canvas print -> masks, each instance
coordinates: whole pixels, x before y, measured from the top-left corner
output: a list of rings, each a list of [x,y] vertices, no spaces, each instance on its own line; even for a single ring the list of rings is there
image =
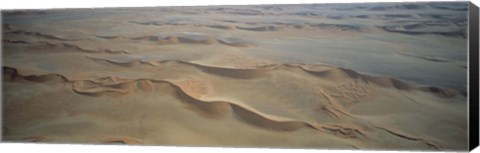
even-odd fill
[[[467,80],[468,2],[417,2],[413,3],[373,3],[201,6],[30,10],[2,10],[2,141],[7,142],[181,146],[280,148],[395,150],[468,150],[468,107]]]

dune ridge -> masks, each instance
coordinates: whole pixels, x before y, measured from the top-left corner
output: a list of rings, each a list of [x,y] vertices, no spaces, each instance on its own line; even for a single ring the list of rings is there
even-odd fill
[[[5,80],[9,80],[22,79],[37,82],[44,82],[52,80],[60,80],[66,82],[72,82],[68,78],[62,75],[58,74],[53,74],[55,73],[50,74],[38,75],[24,75],[19,73],[18,70],[12,67],[3,66],[3,79]]]
[[[199,35],[198,35],[176,34],[178,35],[149,35],[133,37],[129,37],[118,35],[120,36],[97,36],[98,38],[107,39],[119,39],[139,41],[146,41],[155,42],[162,45],[183,44],[198,44],[211,45],[215,43],[218,43],[230,46],[239,47],[246,47],[253,46],[255,45],[251,42],[238,38],[233,38],[229,37],[223,38],[222,37],[216,38],[212,38],[207,36]]]
[[[119,53],[128,54],[129,52],[125,50],[116,50],[108,49],[98,50],[86,49],[78,45],[66,43],[55,43],[45,42],[41,42],[41,44],[43,44],[47,46],[52,49],[58,47],[62,48],[62,47],[70,49],[74,49],[80,51],[90,53],[99,53],[103,52],[110,53]]]
[[[449,60],[441,58],[436,57],[422,56],[407,54],[401,54],[403,55],[417,58],[422,59],[429,61],[438,62],[450,62]]]
[[[383,130],[389,133],[405,139],[413,141],[418,141],[422,142],[431,147],[432,147],[437,150],[441,150],[443,147],[435,143],[424,139],[412,137],[413,136],[407,136],[409,135],[399,133],[394,131],[393,130],[381,127],[377,127],[375,128]]]
[[[207,45],[215,43],[216,40],[208,37],[206,36],[199,37],[197,38],[185,36],[178,36],[174,35],[168,36],[158,36],[151,35],[147,36],[143,36],[130,38],[128,39],[135,40],[145,40],[157,42],[161,44],[177,44],[181,43],[190,44],[203,44]]]
[[[4,39],[3,42],[17,44],[34,44],[36,45],[32,47],[44,48],[42,49],[59,50],[63,51],[68,50],[73,50],[88,53],[102,53],[121,54],[129,54],[130,52],[126,50],[113,50],[109,48],[101,49],[93,50],[95,49],[88,49],[78,45],[70,43],[56,43],[45,41],[33,42],[18,40],[14,40]]]
[[[406,34],[415,35],[423,35],[430,34],[446,36],[451,37],[459,37],[465,39],[467,38],[467,34],[465,30],[463,29],[454,30],[448,31],[417,31],[413,29],[403,26],[381,26],[382,29],[389,32],[393,32]]]
[[[15,68],[4,67],[5,74],[25,79],[31,81],[39,81],[39,77],[41,81],[56,80],[56,77],[61,77],[63,82],[72,83],[72,90],[76,93],[89,96],[104,96],[108,95],[112,96],[116,96],[133,93],[140,83],[146,82],[150,83],[167,84],[172,88],[173,88],[177,96],[185,103],[195,107],[195,111],[204,116],[214,118],[220,118],[228,112],[233,112],[241,119],[255,126],[270,129],[284,131],[290,131],[306,127],[321,131],[334,133],[343,135],[345,137],[354,137],[354,135],[358,134],[362,135],[361,131],[337,126],[323,125],[309,123],[305,121],[301,121],[294,119],[289,119],[269,118],[270,115],[264,114],[256,110],[252,110],[253,108],[226,101],[207,101],[196,99],[179,86],[174,83],[165,80],[143,79],[123,79],[115,77],[102,78],[95,80],[69,80],[64,76],[57,74],[49,74],[33,77],[19,75]]]
[[[307,128],[322,132],[328,133],[343,138],[349,138],[368,137],[362,130],[358,128],[335,124],[319,124],[292,118],[281,118],[265,114],[253,108],[236,102],[222,101],[211,101],[201,100],[197,98],[180,86],[170,81],[164,80],[147,79],[143,78],[133,79],[114,77],[98,78],[90,80],[69,80],[65,76],[57,74],[33,75],[22,75],[18,73],[17,69],[3,66],[4,75],[4,79],[22,79],[37,82],[42,82],[54,80],[72,84],[72,89],[75,93],[88,96],[122,96],[133,93],[137,90],[147,92],[152,92],[157,84],[165,84],[172,89],[175,94],[181,101],[190,106],[191,110],[205,117],[216,119],[224,117],[229,112],[233,113],[237,116],[239,120],[243,121],[253,126],[278,131],[290,131],[297,130],[301,128]],[[437,150],[441,150],[441,146],[428,140],[408,136],[383,127],[377,127],[391,134],[408,140],[421,142]],[[330,107],[328,111],[338,117],[338,113],[345,113],[340,106],[337,105],[338,102],[329,100],[332,105],[326,107]],[[130,139],[110,139],[103,142],[106,143],[114,143],[137,144],[141,141],[130,141]],[[348,113],[344,115],[349,116]],[[325,94],[324,96],[330,97]],[[198,66],[200,64],[194,64]],[[349,75],[345,73],[344,75]]]
[[[6,43],[21,44],[31,44],[29,42],[21,40],[13,40],[3,39],[3,42]]]
[[[288,68],[295,68],[300,69],[312,75],[323,78],[328,78],[332,79],[339,78],[359,79],[366,82],[370,82],[382,87],[409,91],[410,90],[417,90],[431,92],[444,97],[454,97],[457,95],[461,95],[466,96],[466,92],[458,89],[442,88],[427,86],[414,86],[397,79],[389,77],[380,77],[361,74],[353,70],[344,68],[331,66],[322,64],[318,65],[298,64],[278,64],[262,65],[251,68],[227,68],[203,65],[191,62],[175,60],[151,61],[132,60],[127,62],[120,62],[109,60],[110,59],[95,58],[87,56],[90,59],[104,61],[120,66],[130,67],[136,65],[146,64],[152,66],[158,66],[159,64],[171,62],[178,64],[189,65],[193,66],[207,73],[234,78],[245,79],[257,78],[263,75],[269,71]],[[315,67],[322,70],[315,70],[311,67]]]
[[[153,21],[145,22],[131,21],[130,23],[149,26],[187,26],[206,27],[225,30],[242,30],[258,32],[276,31],[287,28],[300,29],[310,28],[325,29],[338,29],[344,31],[360,31],[361,29],[360,27],[353,25],[344,24],[324,23],[295,23],[273,22],[265,22],[255,23],[255,25],[262,24],[264,25],[260,26],[242,26],[228,25],[214,24],[210,25],[206,24],[195,24],[181,23],[159,22]],[[240,23],[237,21],[224,21],[222,22],[236,23]],[[243,24],[249,24],[248,22]]]
[[[16,30],[14,31],[8,31],[4,34],[9,34],[24,35],[36,37],[39,37],[52,40],[67,41],[74,41],[77,39],[70,39],[62,38],[62,37],[50,34],[46,34],[38,32],[34,32],[22,30]],[[11,28],[6,28],[7,30]]]

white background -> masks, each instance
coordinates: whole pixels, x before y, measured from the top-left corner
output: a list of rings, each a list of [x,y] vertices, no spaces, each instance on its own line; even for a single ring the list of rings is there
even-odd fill
[[[38,9],[61,8],[91,8],[114,7],[131,7],[154,6],[184,6],[207,5],[236,5],[259,4],[287,4],[310,3],[340,3],[363,2],[396,2],[419,1],[426,1],[424,0],[323,0],[325,1],[317,0],[230,0],[179,0],[118,0],[105,1],[97,0],[13,0],[2,0],[0,3],[0,9]],[[151,146],[129,146],[107,145],[84,145],[62,144],[40,144],[8,143],[0,143],[0,152],[60,152],[64,153],[107,152],[119,153],[136,152],[144,153],[145,152],[190,152],[201,153],[205,152],[212,153],[223,153],[227,152],[240,153],[248,152],[249,153],[258,153],[262,152],[275,153],[302,153],[325,152],[343,153],[356,152],[362,153],[385,152],[383,153],[392,152],[397,153],[401,151],[368,151],[332,150],[292,149],[266,149],[244,148],[229,148],[185,147],[173,147]],[[479,7],[480,0],[471,0]],[[433,0],[436,1],[447,1],[445,0]],[[480,152],[478,148],[475,152]],[[416,153],[412,151],[405,152]]]

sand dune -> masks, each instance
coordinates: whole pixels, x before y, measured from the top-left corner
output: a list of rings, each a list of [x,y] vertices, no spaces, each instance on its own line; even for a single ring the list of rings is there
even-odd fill
[[[44,41],[40,42],[31,42],[15,40],[10,40],[6,39],[2,42],[8,43],[19,44],[35,44],[33,43],[40,44],[35,46],[35,47],[44,49],[53,50],[59,50],[59,51],[72,49],[73,50],[84,52],[95,53],[99,53],[103,52],[110,53],[121,53],[125,54],[129,53],[128,51],[124,50],[118,50],[106,49],[100,50],[102,49],[95,50],[91,49],[87,49],[74,44],[64,43],[52,43]]]
[[[48,34],[45,34],[37,32],[32,32],[21,30],[17,30],[15,31],[5,33],[8,34],[21,34],[25,35],[30,36],[40,37],[48,39],[57,40],[66,41],[70,39],[61,38],[57,36]],[[6,29],[9,29],[7,25]]]
[[[409,27],[412,25],[406,25],[408,26],[394,27],[383,27],[384,30],[391,32],[396,32],[401,33],[414,35],[423,34],[436,34],[445,36],[458,37],[467,38],[467,35],[464,29],[455,30],[451,31],[420,31],[410,30],[413,28]]]
[[[3,105],[2,140],[17,142],[149,145],[309,148],[351,149],[448,150],[463,150],[467,148],[466,88],[464,77],[466,60],[461,55],[465,40],[462,5],[419,3],[339,5],[335,4],[240,6],[182,7],[90,10],[93,15],[85,15],[85,10],[5,12],[3,40]]]
[[[283,116],[277,116],[264,112],[253,107],[247,103],[231,102],[227,100],[201,100],[209,97],[200,96],[207,93],[200,94],[202,89],[193,89],[191,84],[176,83],[166,80],[159,80],[143,78],[131,79],[117,77],[97,78],[90,80],[71,80],[64,76],[58,74],[32,75],[20,75],[15,68],[4,67],[4,78],[8,80],[16,81],[26,80],[41,83],[51,81],[71,84],[71,90],[80,95],[99,97],[108,96],[116,97],[121,96],[126,96],[140,92],[164,92],[169,91],[183,103],[188,106],[188,109],[202,116],[209,118],[224,118],[228,112],[232,112],[238,119],[238,120],[259,128],[277,131],[287,131],[298,130],[302,128],[309,128],[344,138],[349,138],[368,137],[368,132],[360,128],[344,127],[344,125],[313,122],[299,118],[294,118]],[[406,94],[414,90],[448,98],[452,98],[457,96],[464,97],[458,91],[451,89],[443,89],[431,87],[416,87],[391,78],[377,77],[363,75],[351,70],[329,66],[322,65],[286,64],[274,65],[253,69],[244,69],[222,68],[180,61],[159,61],[160,65],[175,62],[176,67],[192,67],[213,75],[225,77],[230,77],[234,79],[252,79],[264,76],[268,73],[275,73],[275,71],[290,71],[294,73],[302,72],[292,70],[292,68],[304,71],[303,75],[312,75],[317,78],[323,79],[335,82],[341,82],[351,80],[358,80],[365,81],[366,84],[373,83],[368,86],[375,86],[384,90],[407,90]],[[327,93],[326,97],[330,103],[318,110],[330,115],[339,120],[343,120],[346,118],[355,118],[353,114],[348,111],[347,105],[337,105],[343,102],[337,102],[337,99]],[[399,137],[414,141],[418,141],[437,149],[443,148],[437,144],[420,138],[416,138],[395,132],[383,127],[379,128]],[[104,143],[115,143],[136,144],[140,141],[121,140],[108,140]],[[119,66],[126,66],[119,64]]]
[[[214,39],[215,38],[210,38],[207,36],[200,35],[196,34],[195,35],[189,34],[179,34],[181,35],[157,36],[142,36],[130,38],[126,38],[125,36],[97,36],[97,37],[105,39],[127,39],[139,41],[150,41],[155,42],[159,44],[165,45],[170,44],[201,44],[210,45],[214,43],[218,42],[222,44],[239,47],[247,47],[253,45],[252,43],[242,39],[238,38],[233,38],[229,37],[225,38],[222,37]]]
[[[354,31],[359,31],[361,28],[354,25],[341,24],[323,23],[290,23],[276,22],[266,23],[258,22],[254,23],[237,21],[230,20],[222,22],[236,23],[240,23],[248,25],[246,26],[221,25],[207,25],[195,24],[168,22],[144,22],[130,21],[133,23],[143,25],[166,26],[187,26],[206,27],[219,29],[226,30],[242,30],[259,32],[270,31],[275,31],[287,28],[303,29],[309,27],[307,28],[322,29],[336,29]],[[266,26],[254,26],[254,25],[262,24]]]

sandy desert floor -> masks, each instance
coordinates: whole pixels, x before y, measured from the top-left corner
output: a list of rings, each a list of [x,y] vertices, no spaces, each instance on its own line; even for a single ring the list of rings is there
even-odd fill
[[[53,143],[123,144],[191,146],[252,147],[406,150],[467,150],[467,96],[466,92],[467,56],[467,2],[451,3],[396,3],[222,6],[48,10],[24,11],[3,11],[2,36],[3,87],[2,96],[2,141]]]

